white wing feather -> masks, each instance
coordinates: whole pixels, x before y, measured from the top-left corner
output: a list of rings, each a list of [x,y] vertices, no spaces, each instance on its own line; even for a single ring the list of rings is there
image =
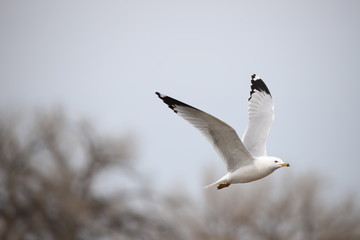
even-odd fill
[[[243,141],[244,145],[253,156],[258,157],[263,156],[267,156],[266,145],[266,140],[273,122],[274,118],[274,107],[272,98],[270,92],[264,82],[254,74],[252,77],[252,81],[250,96],[248,104],[248,109],[249,121],[248,126],[244,134]]]
[[[159,93],[155,93],[176,113],[182,117],[203,133],[222,157],[226,164],[228,172],[232,172],[244,165],[246,165],[252,162],[254,158],[245,147],[234,129],[224,122],[207,113],[175,99]]]

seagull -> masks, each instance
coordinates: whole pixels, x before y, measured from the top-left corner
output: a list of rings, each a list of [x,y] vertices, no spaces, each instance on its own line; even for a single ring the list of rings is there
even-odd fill
[[[248,112],[249,122],[242,141],[239,137],[235,130],[226,123],[215,117],[201,110],[166,95],[156,92],[156,95],[171,109],[177,114],[186,120],[201,132],[212,144],[224,161],[227,167],[227,174],[217,181],[206,186],[205,188],[216,186],[218,190],[236,183],[246,183],[262,179],[281,167],[289,167],[290,165],[279,158],[267,155],[266,146],[266,140],[274,119],[274,106],[271,94],[268,88],[262,79],[255,74],[252,75],[250,96],[248,99]]]

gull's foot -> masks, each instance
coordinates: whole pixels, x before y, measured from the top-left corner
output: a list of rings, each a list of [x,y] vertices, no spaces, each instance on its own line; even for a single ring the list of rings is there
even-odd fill
[[[231,185],[230,183],[221,183],[223,184],[219,184],[217,187],[218,191],[219,190],[223,188],[227,187]]]

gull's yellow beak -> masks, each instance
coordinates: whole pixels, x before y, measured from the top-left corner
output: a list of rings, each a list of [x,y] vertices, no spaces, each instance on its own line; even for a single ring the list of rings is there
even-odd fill
[[[286,163],[282,163],[284,164],[281,164],[281,166],[286,167],[290,167],[290,164]]]

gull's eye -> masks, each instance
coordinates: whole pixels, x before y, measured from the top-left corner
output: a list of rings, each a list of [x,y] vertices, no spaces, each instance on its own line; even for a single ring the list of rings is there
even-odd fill
[[[273,162],[278,163],[278,161],[276,160]]]

